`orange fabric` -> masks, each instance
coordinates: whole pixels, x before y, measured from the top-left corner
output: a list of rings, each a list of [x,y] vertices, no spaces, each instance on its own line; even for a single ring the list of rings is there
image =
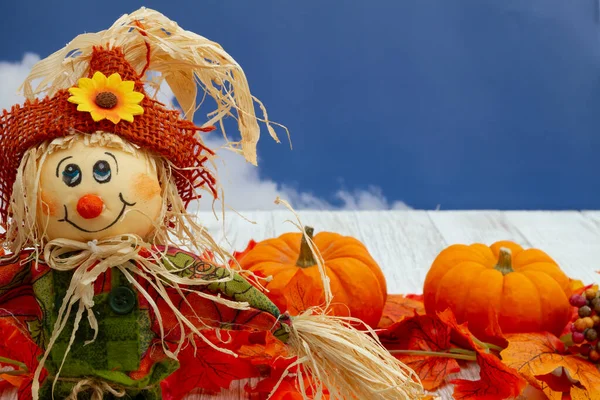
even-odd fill
[[[89,112],[76,111],[77,106],[67,101],[70,96],[67,90],[60,90],[51,98],[40,100],[26,101],[24,105],[14,105],[10,111],[5,110],[0,116],[0,158],[3,162],[0,168],[0,226],[6,227],[9,202],[16,176],[17,169],[26,150],[45,141],[68,135],[73,132],[93,133],[97,131],[104,131],[114,133],[143,148],[164,157],[180,169],[174,171],[174,177],[180,195],[187,207],[189,202],[200,197],[197,189],[207,186],[216,198],[215,179],[211,173],[203,167],[208,155],[214,154],[211,150],[204,146],[196,136],[198,131],[211,131],[215,127],[201,128],[182,118],[179,111],[169,110],[161,103],[146,96],[140,104],[144,109],[143,115],[136,116],[133,123],[122,121],[116,124],[106,120],[94,122]],[[145,94],[143,83],[134,69],[125,59],[122,48],[106,49],[97,47],[93,49],[88,76],[92,77],[95,71],[101,71],[107,76],[116,72],[120,74],[123,80],[131,80],[135,82],[135,90]]]
[[[77,211],[82,218],[88,219],[92,219],[98,217],[102,213],[104,206],[102,199],[98,195],[88,194],[80,198],[77,205]]]

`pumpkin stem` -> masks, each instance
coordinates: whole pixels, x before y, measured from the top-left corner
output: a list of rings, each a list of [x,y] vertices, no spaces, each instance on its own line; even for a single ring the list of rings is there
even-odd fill
[[[302,268],[307,268],[316,265],[317,263],[314,257],[311,249],[306,238],[307,235],[312,241],[314,230],[314,228],[307,226],[305,228],[305,235],[302,235],[299,257],[295,265]]]
[[[512,267],[512,260],[511,251],[509,248],[501,247],[499,250],[499,256],[497,265],[494,268],[499,271],[504,275],[508,275],[507,274],[515,271]]]

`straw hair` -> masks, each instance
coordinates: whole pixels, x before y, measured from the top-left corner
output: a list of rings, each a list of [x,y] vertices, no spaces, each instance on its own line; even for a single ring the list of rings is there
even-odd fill
[[[246,160],[257,165],[256,148],[260,133],[258,121],[264,122],[272,138],[280,142],[262,103],[251,94],[245,74],[240,66],[219,44],[192,32],[185,30],[159,12],[143,7],[133,13],[123,15],[107,30],[79,35],[68,44],[34,66],[21,88],[26,98],[32,99],[43,93],[51,97],[60,90],[74,86],[80,77],[87,76],[94,47],[122,48],[126,59],[139,75],[143,82],[157,88],[164,81],[169,85],[182,109],[186,119],[193,120],[194,114],[201,104],[197,103],[197,84],[216,101],[217,109],[208,114],[209,119],[203,126],[213,125],[228,115],[237,120],[241,137],[240,141],[230,141],[223,129],[223,134],[230,149],[242,153]],[[255,102],[264,116],[258,119],[254,109]],[[40,80],[38,84],[33,88],[33,82]],[[151,71],[153,78],[145,73]]]

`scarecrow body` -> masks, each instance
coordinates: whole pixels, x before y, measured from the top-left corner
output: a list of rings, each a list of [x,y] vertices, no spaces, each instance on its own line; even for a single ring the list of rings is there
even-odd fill
[[[201,37],[187,33],[156,12],[141,9],[136,17],[115,23],[115,39],[123,41],[122,46],[115,45],[115,40],[103,39],[81,56],[85,69],[78,77],[76,65],[66,67],[66,73],[58,72],[48,98],[33,99],[0,115],[0,151],[5,164],[0,172],[0,216],[7,237],[2,241],[11,254],[0,262],[0,316],[18,319],[24,324],[37,345],[45,352],[33,384],[47,374],[39,390],[39,398],[66,397],[70,394],[82,399],[91,385],[114,388],[117,392],[149,399],[160,398],[160,383],[180,366],[175,355],[192,333],[215,328],[272,330],[283,339],[287,333],[279,321],[279,310],[246,280],[225,267],[174,247],[170,241],[174,236],[192,243],[201,232],[198,228],[183,228],[187,204],[200,197],[199,190],[204,189],[216,197],[215,178],[204,165],[213,152],[204,146],[199,133],[211,131],[214,127],[199,127],[177,110],[171,110],[146,94],[146,72],[155,58],[155,65],[182,57],[200,57],[195,63],[210,65],[207,54],[160,54],[160,48],[149,45],[150,35],[160,35],[162,42],[178,35],[207,51],[218,46]],[[108,239],[119,246],[122,234],[134,239],[124,247],[132,251],[131,256],[105,266],[107,254],[86,265],[84,260],[62,270],[62,262],[97,252],[96,243]],[[50,264],[45,249],[58,239],[60,248],[75,242],[83,246],[61,254]],[[244,76],[223,72],[220,78],[213,73],[210,81],[244,80]],[[223,303],[236,304],[244,301],[255,307],[248,310],[231,309]],[[218,49],[220,63],[239,68]],[[178,87],[172,80],[173,91],[190,90],[190,81]],[[164,79],[172,79],[181,71],[163,71]],[[240,120],[254,115],[254,110],[246,110]],[[89,387],[73,389],[85,379]],[[242,107],[228,94],[234,108]],[[144,266],[138,265],[145,257],[151,258]],[[137,51],[137,59],[126,58]],[[54,65],[60,70],[66,61]]]
[[[113,268],[101,276],[94,284],[94,310],[99,324],[99,334],[95,341],[84,345],[94,335],[88,323],[83,322],[79,327],[75,343],[71,348],[62,368],[54,393],[56,398],[66,398],[81,377],[100,379],[124,388],[131,398],[161,399],[160,383],[179,367],[179,362],[165,356],[160,343],[160,334],[153,311],[146,300],[118,269]],[[20,261],[2,266],[4,272],[0,285],[2,316],[14,315],[27,327],[32,339],[44,350],[55,324],[57,312],[72,278],[72,273],[53,270],[39,260],[32,258],[33,254],[29,252],[22,252]],[[177,293],[171,290],[171,298],[188,317],[192,318],[192,309],[200,318],[195,321],[200,326],[224,329],[244,329],[269,330],[284,342],[287,337],[287,331],[281,321],[286,321],[272,302],[237,273],[233,280],[224,284],[216,283],[205,291],[219,292],[229,298],[247,301],[255,306],[249,310],[232,312],[228,308],[195,295],[187,296],[190,307],[184,303]],[[196,256],[189,252],[173,248],[157,247],[156,253],[165,254],[165,266],[182,270],[182,274],[220,278],[229,275],[227,269],[214,266],[211,261]],[[50,377],[57,373],[69,341],[70,331],[63,331],[54,345],[45,366]],[[167,307],[158,300],[161,315],[166,322],[165,329],[171,333],[166,337],[175,343],[178,335],[178,328]],[[51,398],[52,379],[46,379],[40,391],[40,399]],[[156,293],[143,281],[138,282],[154,297]],[[73,311],[67,325],[72,325],[75,316]]]

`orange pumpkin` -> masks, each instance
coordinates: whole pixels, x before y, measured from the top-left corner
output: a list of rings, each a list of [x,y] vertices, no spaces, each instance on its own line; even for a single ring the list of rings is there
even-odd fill
[[[501,241],[488,246],[481,244],[464,245],[460,244],[450,246],[441,252],[434,261],[427,275],[424,286],[424,301],[426,312],[430,314],[450,308],[459,322],[467,322],[472,334],[482,339],[489,336],[485,332],[495,314],[503,333],[532,332],[548,331],[558,336],[568,322],[571,312],[568,297],[570,293],[570,282],[568,277],[561,271],[556,262],[541,250],[533,249],[524,250],[520,245],[509,241]]]
[[[331,311],[333,315],[350,316],[360,319],[371,327],[376,327],[381,318],[387,294],[385,278],[381,270],[364,245],[356,239],[331,232],[320,232],[312,238],[313,228],[307,227],[306,232],[321,253],[333,296]],[[289,310],[285,296],[286,287],[295,274],[304,274],[303,281],[308,283],[306,289],[322,293],[323,284],[319,269],[304,235],[300,233],[287,233],[280,236],[257,243],[253,249],[243,255],[238,261],[241,267],[258,275],[273,278],[264,284],[268,296],[282,310]],[[324,296],[316,296],[321,302],[313,304],[306,304],[306,307],[323,305]]]

